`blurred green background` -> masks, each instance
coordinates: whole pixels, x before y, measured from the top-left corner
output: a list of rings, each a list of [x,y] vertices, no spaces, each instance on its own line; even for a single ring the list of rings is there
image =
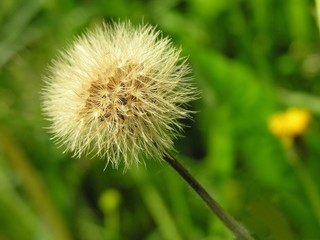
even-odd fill
[[[175,45],[183,47],[183,55],[188,56],[193,70],[195,82],[201,92],[201,99],[193,103],[192,109],[198,111],[193,121],[186,122],[190,127],[186,128],[185,137],[176,141],[179,159],[223,206],[249,229],[257,239],[294,240],[320,240],[320,144],[320,48],[319,34],[316,22],[314,1],[308,0],[137,0],[102,0],[98,1],[82,0],[1,0],[0,5],[0,240],[32,239],[51,240],[145,239],[150,240],[213,240],[234,239],[228,231],[172,169],[164,163],[149,160],[145,166],[134,167],[125,173],[108,167],[104,172],[105,161],[98,159],[73,159],[51,141],[46,129],[48,125],[41,113],[39,94],[42,86],[42,76],[51,60],[72,41],[74,34],[79,34],[87,27],[103,20],[130,20],[135,24],[146,22],[153,24],[163,31],[165,36],[171,36]],[[294,138],[290,147],[286,146],[268,130],[268,120],[275,112],[285,110],[290,107],[302,107],[311,113],[311,121],[307,130]]]

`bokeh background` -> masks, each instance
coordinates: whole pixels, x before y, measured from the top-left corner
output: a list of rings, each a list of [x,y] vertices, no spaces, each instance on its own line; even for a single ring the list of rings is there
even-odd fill
[[[257,239],[278,240],[320,240],[320,80],[320,45],[314,1],[308,0],[153,0],[95,0],[1,0],[0,5],[0,240],[59,240],[141,239],[154,240],[215,240],[234,239],[228,231],[172,169],[168,165],[151,160],[126,172],[109,167],[104,170],[105,160],[84,158],[74,159],[51,141],[46,129],[48,123],[41,114],[40,95],[43,75],[51,60],[72,41],[74,35],[103,20],[129,20],[136,24],[147,22],[157,26],[165,36],[171,36],[174,44],[182,47],[184,55],[189,57],[189,62],[193,69],[194,80],[201,93],[201,98],[189,107],[197,112],[193,121],[186,121],[185,137],[176,141],[177,157],[224,207],[250,230]],[[299,110],[287,112],[291,107]]]

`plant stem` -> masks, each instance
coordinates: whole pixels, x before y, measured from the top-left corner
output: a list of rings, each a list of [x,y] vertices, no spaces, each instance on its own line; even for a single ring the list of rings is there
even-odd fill
[[[320,0],[315,0],[316,14],[316,19],[318,27],[319,29],[320,27]]]
[[[4,129],[0,128],[0,144],[9,161],[10,161],[14,170],[18,173],[21,178],[21,182],[27,193],[37,209],[39,210],[39,214],[43,215],[50,226],[52,230],[53,239],[66,240],[71,240],[72,238],[71,234],[68,229],[63,220],[62,217],[57,210],[49,197],[46,187],[43,185],[43,181],[37,173],[31,164],[24,151],[20,147],[12,138],[9,134],[4,131]]]
[[[202,199],[212,211],[230,231],[235,235],[236,239],[241,240],[253,240],[253,238],[250,234],[248,230],[245,228],[230,215],[216,202],[202,186],[189,172],[186,168],[177,161],[174,157],[166,155],[164,158],[169,165],[175,170]]]
[[[305,193],[313,210],[313,212],[317,220],[319,225],[320,225],[320,194],[319,194],[317,186],[305,165],[303,163],[299,155],[294,147],[290,147],[292,148],[287,149],[288,158],[289,162],[295,171],[303,186],[304,187]]]

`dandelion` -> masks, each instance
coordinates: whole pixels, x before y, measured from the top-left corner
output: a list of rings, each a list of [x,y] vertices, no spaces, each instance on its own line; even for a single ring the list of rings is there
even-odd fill
[[[104,24],[95,27],[76,39],[74,43],[53,62],[45,80],[46,84],[43,93],[43,108],[46,116],[51,123],[50,129],[56,141],[66,147],[66,151],[70,151],[77,157],[91,153],[104,158],[116,168],[123,159],[126,169],[133,163],[139,163],[141,159],[148,157],[159,159],[173,150],[173,139],[181,133],[182,127],[180,119],[189,117],[190,111],[185,109],[185,105],[196,97],[196,92],[189,80],[190,69],[184,58],[180,57],[180,50],[175,48],[168,38],[161,38],[161,33],[149,25],[142,25],[135,27],[129,22],[108,25]]]
[[[123,161],[125,168],[138,163],[144,158],[164,159],[187,182],[204,201],[212,211],[234,234],[239,239],[249,240],[253,239],[247,230],[227,213],[223,209],[178,161],[170,154],[173,150],[173,140],[182,133],[182,125],[179,120],[190,117],[190,111],[185,108],[188,102],[197,98],[197,92],[190,82],[190,70],[185,58],[180,57],[181,50],[175,48],[168,38],[161,38],[161,33],[149,25],[142,25],[135,27],[129,22],[99,25],[76,39],[74,43],[53,62],[49,72],[46,77],[46,84],[42,94],[44,112],[51,124],[50,128],[54,139],[77,157],[91,153],[106,158],[107,162],[116,167]]]
[[[268,126],[271,133],[280,140],[284,147],[285,152],[287,157],[287,161],[291,166],[295,172],[303,187],[306,196],[313,211],[315,217],[320,224],[320,196],[317,185],[305,164],[303,152],[301,150],[301,144],[296,144],[295,140],[303,135],[307,130],[309,126],[312,119],[312,116],[309,110],[302,108],[290,108],[285,111],[273,114],[270,118],[268,122]]]
[[[290,108],[284,112],[276,113],[271,116],[268,122],[268,127],[272,134],[280,139],[283,143],[285,147],[289,147],[292,145],[294,138],[302,135],[307,129],[309,125],[311,117],[310,113],[308,110],[301,108]]]

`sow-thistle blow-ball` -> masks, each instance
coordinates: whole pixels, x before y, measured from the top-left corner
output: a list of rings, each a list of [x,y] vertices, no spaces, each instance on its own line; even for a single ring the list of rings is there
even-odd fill
[[[90,154],[104,158],[116,168],[122,160],[126,169],[133,163],[138,163],[145,158],[160,159],[173,150],[173,139],[181,133],[182,125],[178,120],[189,117],[190,111],[185,108],[187,103],[195,98],[196,92],[191,83],[189,75],[190,69],[184,58],[180,58],[180,50],[175,48],[168,38],[162,38],[160,32],[150,25],[133,26],[130,22],[97,25],[76,39],[72,45],[63,52],[59,56],[51,65],[45,80],[45,86],[42,93],[44,113],[51,124],[50,129],[54,139],[77,157]]]

